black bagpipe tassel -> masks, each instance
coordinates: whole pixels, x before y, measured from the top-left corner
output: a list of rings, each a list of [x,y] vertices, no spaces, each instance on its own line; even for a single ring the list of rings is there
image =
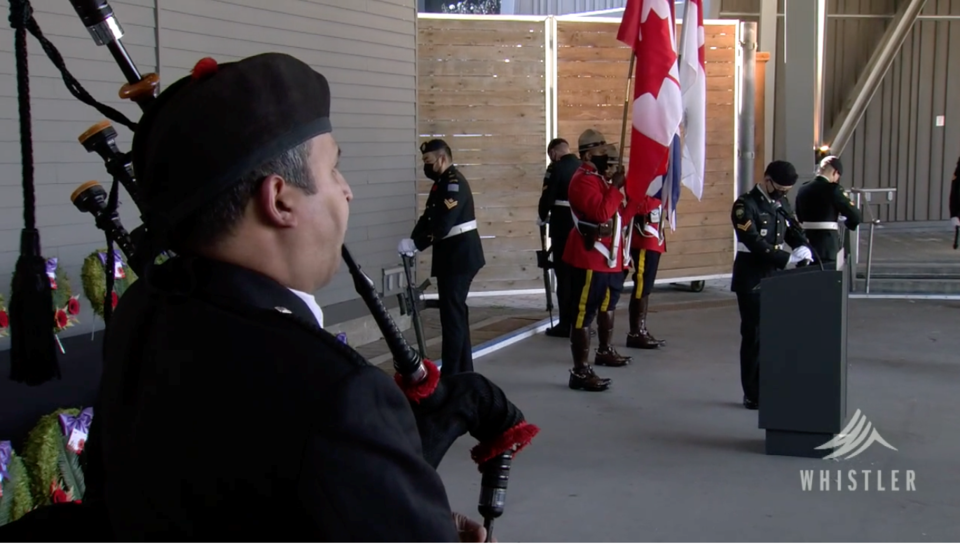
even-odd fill
[[[11,341],[11,380],[33,386],[42,384],[51,379],[60,377],[54,328],[53,296],[46,270],[46,262],[41,253],[40,234],[36,227],[33,158],[27,44],[26,40],[27,28],[32,19],[32,10],[27,0],[10,0],[10,22],[15,30],[15,53],[17,70],[24,199],[23,210],[25,225],[21,235],[21,253],[16,265],[11,288],[9,310],[9,325]]]
[[[17,262],[12,284],[9,308],[9,325],[11,341],[11,380],[33,386],[42,384],[54,378],[60,379],[60,374],[54,330],[53,296],[46,270],[46,262],[40,252],[40,238],[37,229],[23,229],[21,239],[21,254]]]

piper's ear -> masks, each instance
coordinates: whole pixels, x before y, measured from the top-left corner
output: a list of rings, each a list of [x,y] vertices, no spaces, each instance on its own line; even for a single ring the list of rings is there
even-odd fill
[[[296,218],[293,213],[294,197],[293,188],[283,178],[276,175],[269,175],[262,183],[258,191],[255,195],[257,212],[265,222],[277,227],[292,227],[296,225]]]

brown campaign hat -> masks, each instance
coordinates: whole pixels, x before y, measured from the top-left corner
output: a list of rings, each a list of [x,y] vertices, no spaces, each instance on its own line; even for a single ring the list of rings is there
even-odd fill
[[[616,154],[616,143],[607,143],[603,134],[593,129],[586,129],[580,136],[578,142],[578,150],[582,153],[588,151],[601,155],[605,153],[609,155]]]

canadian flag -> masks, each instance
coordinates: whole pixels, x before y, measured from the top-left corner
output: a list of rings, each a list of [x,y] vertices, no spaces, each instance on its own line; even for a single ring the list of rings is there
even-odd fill
[[[626,185],[627,195],[639,198],[644,196],[655,178],[666,173],[669,150],[683,117],[683,105],[676,51],[674,5],[672,0],[627,0],[617,39],[632,48],[636,56],[636,64],[629,164]]]
[[[684,115],[684,129],[681,183],[690,189],[697,199],[701,199],[703,191],[706,153],[706,84],[705,61],[705,35],[703,21],[703,0],[687,0],[683,19],[680,58],[680,77]]]

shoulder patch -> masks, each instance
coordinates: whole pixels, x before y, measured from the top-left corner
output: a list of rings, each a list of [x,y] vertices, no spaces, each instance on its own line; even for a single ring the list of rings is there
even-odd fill
[[[452,209],[454,208],[458,205],[458,201],[453,199],[445,199],[444,203],[448,209]]]
[[[457,183],[452,183],[448,185],[447,190],[449,192],[459,192],[459,184]]]
[[[735,215],[738,219],[743,218],[745,212],[743,204],[738,203],[736,208],[735,209]]]

